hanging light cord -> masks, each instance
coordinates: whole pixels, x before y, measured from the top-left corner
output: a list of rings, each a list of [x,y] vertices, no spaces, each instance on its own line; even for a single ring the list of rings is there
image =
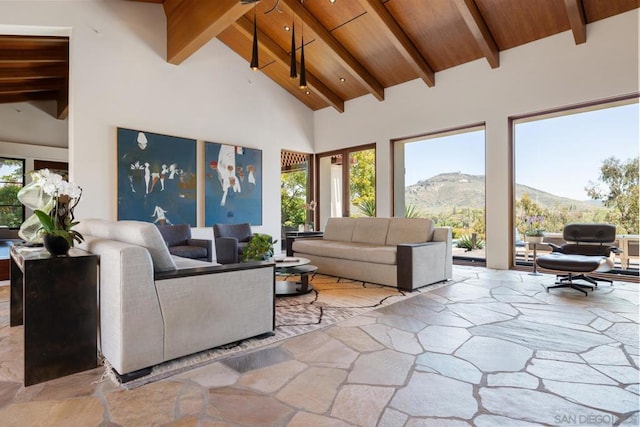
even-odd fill
[[[279,7],[280,0],[276,0],[273,7],[268,10],[265,12],[264,13],[265,15],[270,13],[274,11],[274,10],[278,12],[279,13],[283,13],[283,12]]]

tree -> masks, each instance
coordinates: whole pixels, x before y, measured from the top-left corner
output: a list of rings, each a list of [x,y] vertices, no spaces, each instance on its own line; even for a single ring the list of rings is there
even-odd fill
[[[615,223],[618,227],[618,232],[634,234],[638,234],[639,230],[639,158],[628,159],[625,163],[613,156],[604,160],[600,169],[599,183],[590,182],[585,189],[590,197],[595,200],[601,200],[605,206],[614,209],[613,215],[609,215],[609,220]]]
[[[5,225],[11,228],[19,228],[23,220],[23,210],[22,205],[17,198],[17,194],[22,187],[23,179],[23,162],[19,160],[3,158],[0,161],[0,169],[5,173],[0,178],[0,225]]]
[[[349,185],[351,206],[375,206],[375,150],[371,149],[355,152],[350,154],[350,180]]]
[[[283,226],[293,226],[306,223],[306,194],[307,176],[306,171],[294,171],[281,174],[281,221]]]

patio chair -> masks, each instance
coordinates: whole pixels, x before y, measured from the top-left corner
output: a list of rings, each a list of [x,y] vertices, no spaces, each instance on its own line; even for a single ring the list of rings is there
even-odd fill
[[[550,286],[545,289],[568,287],[578,290],[587,295],[587,289],[593,290],[598,281],[613,283],[611,280],[590,276],[589,273],[602,273],[610,270],[615,266],[610,253],[620,253],[620,249],[612,244],[616,239],[616,226],[609,224],[572,223],[565,226],[563,230],[563,238],[567,243],[560,246],[552,243],[548,243],[552,248],[552,253],[540,256],[535,260],[538,267],[545,270],[549,270],[556,273],[556,281],[554,286]],[[584,280],[594,286],[576,283],[576,280]]]

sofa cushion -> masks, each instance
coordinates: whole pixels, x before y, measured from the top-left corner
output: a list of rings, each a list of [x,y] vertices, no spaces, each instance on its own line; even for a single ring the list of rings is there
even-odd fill
[[[323,234],[323,239],[334,241],[344,241],[349,242],[351,241],[356,220],[355,218],[350,218],[334,217],[327,220]]]
[[[240,242],[248,242],[252,239],[253,235],[250,224],[248,223],[239,223],[237,224],[214,224],[213,229],[214,233],[214,237],[231,237],[236,238]]]
[[[351,238],[352,242],[374,244],[381,245],[385,245],[389,224],[389,218],[375,218],[358,218],[355,224],[353,234]]]
[[[196,259],[206,259],[208,255],[208,252],[207,248],[198,246],[190,245],[180,245],[178,246],[173,246],[169,247],[169,252],[173,255],[181,257]]]
[[[156,224],[164,240],[169,247],[187,245],[187,240],[191,238],[191,228],[189,224],[164,225]]]
[[[78,224],[77,229],[80,233],[127,243],[144,247],[150,253],[152,260],[155,272],[174,270],[177,268],[158,229],[154,224],[140,221],[111,221],[100,219],[84,219]]]
[[[433,239],[434,224],[431,219],[421,218],[390,218],[389,228],[386,239],[386,245],[393,245],[393,246],[404,243],[420,243],[430,241]]]
[[[293,242],[293,252],[301,256],[310,255],[373,263],[395,265],[396,263],[396,246],[385,246],[363,243],[343,242],[314,239],[298,239]]]

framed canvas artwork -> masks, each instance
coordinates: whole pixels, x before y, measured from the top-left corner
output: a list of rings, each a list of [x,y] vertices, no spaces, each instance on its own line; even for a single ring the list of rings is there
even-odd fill
[[[262,150],[210,142],[205,142],[205,226],[211,226],[217,223],[249,223],[253,225],[262,225]]]
[[[196,140],[170,136],[122,128],[117,128],[117,155],[118,161],[117,184],[118,188],[117,213],[118,220],[137,220],[162,224],[189,224],[196,227]]]

